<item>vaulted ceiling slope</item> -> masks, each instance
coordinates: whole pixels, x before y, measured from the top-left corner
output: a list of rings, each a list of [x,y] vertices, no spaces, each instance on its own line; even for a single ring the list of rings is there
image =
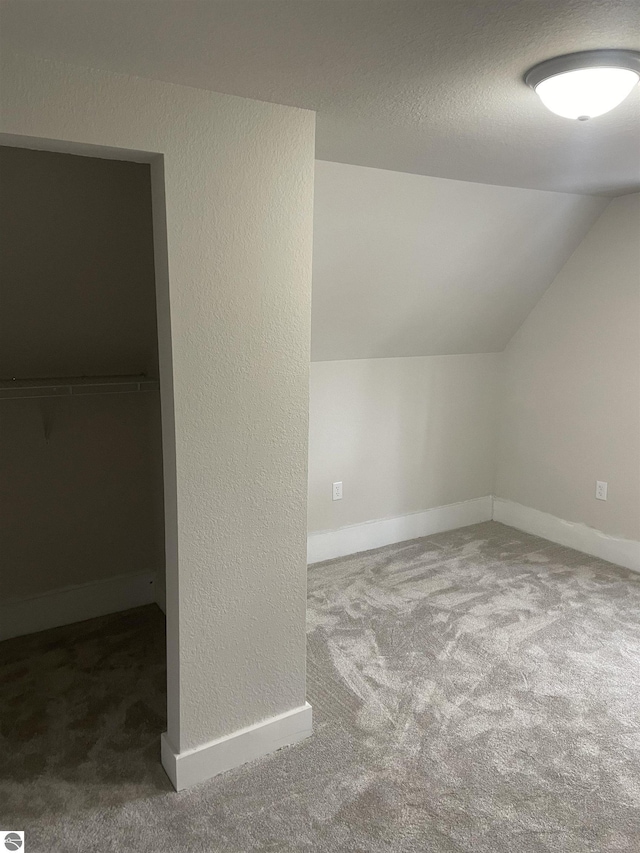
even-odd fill
[[[572,122],[549,113],[521,79],[530,66],[557,54],[604,47],[640,49],[640,3],[636,0],[406,0],[266,0],[219,2],[212,0],[110,0],[106,3],[77,0],[7,0],[1,3],[3,49],[317,110],[317,155],[322,159],[500,185],[614,195],[640,188],[640,86],[616,111],[587,123]]]
[[[328,162],[316,161],[313,270],[312,357],[314,361],[386,357],[476,353],[502,350],[608,203],[604,198],[477,184]]]

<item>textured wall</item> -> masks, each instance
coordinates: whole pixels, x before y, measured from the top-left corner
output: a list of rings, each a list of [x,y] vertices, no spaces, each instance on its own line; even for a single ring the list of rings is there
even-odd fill
[[[344,359],[491,352],[502,350],[607,203],[600,198],[486,185],[317,161],[314,206],[312,360]]]
[[[334,529],[351,524],[400,515],[491,494],[493,490],[495,433],[501,360],[501,354],[447,356],[319,362],[311,364],[310,401],[309,490],[309,532]],[[331,483],[343,481],[343,500],[332,502]]]
[[[177,541],[171,541],[173,525],[168,518],[169,739],[181,751],[305,703],[306,487],[314,123],[313,113],[161,83],[38,61],[4,59],[2,131],[13,134],[163,154],[168,281],[156,255],[160,312],[169,303],[172,316],[159,316],[164,438],[174,419]],[[154,207],[160,199],[162,168],[152,162]],[[156,227],[163,218],[156,208]]]
[[[505,393],[498,461],[496,495],[571,521],[584,523],[611,535],[640,540],[640,194],[612,200],[508,346],[505,355]],[[609,482],[608,502],[595,500],[595,480]]]

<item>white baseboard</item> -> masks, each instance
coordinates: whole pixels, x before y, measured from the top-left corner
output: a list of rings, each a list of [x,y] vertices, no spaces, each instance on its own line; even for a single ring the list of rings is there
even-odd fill
[[[156,600],[154,573],[142,573],[133,575],[123,575],[85,584],[53,590],[34,597],[9,599],[0,603],[0,640],[7,639],[97,617],[151,603]]]
[[[640,573],[640,542],[612,536],[581,523],[569,522],[544,512],[504,499],[495,497],[493,519],[507,525],[627,568]]]
[[[306,703],[300,707],[240,730],[199,747],[179,753],[175,751],[164,733],[161,739],[161,754],[163,766],[177,792],[282,748],[303,740],[312,733],[312,706]]]
[[[482,497],[393,518],[377,520],[324,532],[309,534],[307,541],[307,559],[309,564],[360,552],[490,520],[492,519],[492,496]]]

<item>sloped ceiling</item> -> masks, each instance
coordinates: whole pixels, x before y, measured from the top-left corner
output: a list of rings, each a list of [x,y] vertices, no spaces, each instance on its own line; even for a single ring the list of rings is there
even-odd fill
[[[604,200],[574,193],[619,194],[640,187],[638,147],[640,87],[615,111],[590,122],[571,122],[550,114],[521,80],[531,65],[556,54],[602,47],[640,48],[640,5],[637,0],[424,0],[417,2],[305,0],[207,2],[174,0],[87,2],[83,0],[1,0],[3,49],[317,110],[317,154],[320,158],[317,169],[314,256],[312,359],[321,360],[501,351],[603,208]]]
[[[313,268],[312,361],[491,352],[502,350],[608,203],[602,198],[461,182],[317,160],[316,167]]]
[[[572,192],[618,194],[640,188],[640,87],[616,110],[591,122],[572,122],[549,113],[521,79],[530,66],[555,55],[596,48],[640,49],[640,3],[636,0],[350,0],[152,0],[102,0],[11,0],[1,3],[3,47],[27,54],[317,110],[317,155],[323,159],[478,182]]]

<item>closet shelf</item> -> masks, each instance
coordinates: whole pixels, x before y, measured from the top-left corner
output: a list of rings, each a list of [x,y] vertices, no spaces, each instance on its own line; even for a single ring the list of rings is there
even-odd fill
[[[150,378],[143,375],[126,375],[124,376],[65,377],[57,378],[0,380],[0,400],[7,399],[57,397],[66,397],[82,395],[125,393],[139,393],[159,390],[159,380]]]

